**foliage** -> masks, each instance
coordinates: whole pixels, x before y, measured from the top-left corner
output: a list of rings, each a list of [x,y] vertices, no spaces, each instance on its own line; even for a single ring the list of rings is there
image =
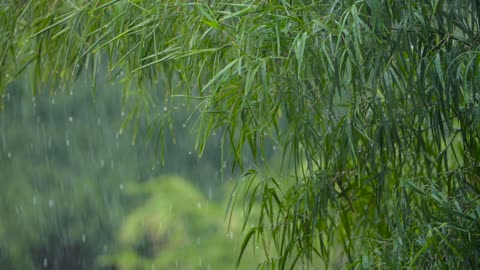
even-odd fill
[[[240,233],[238,225],[228,230],[223,217],[224,210],[214,201],[209,201],[184,179],[176,176],[162,176],[144,183],[130,185],[125,188],[130,195],[146,199],[144,203],[128,215],[119,231],[118,240],[121,247],[117,254],[106,256],[101,259],[105,265],[113,265],[118,269],[229,269],[234,266],[236,257],[235,240]],[[248,254],[247,258],[242,263],[242,267],[246,269],[256,268],[253,254]]]
[[[480,167],[479,45],[480,3],[471,0],[395,1],[274,1],[113,1],[37,1],[13,2],[2,5],[2,35],[1,60],[3,84],[31,62],[37,83],[47,83],[53,87],[67,85],[84,67],[90,67],[92,77],[98,76],[98,67],[105,61],[112,76],[123,73],[125,96],[137,100],[148,112],[154,107],[145,86],[153,83],[166,90],[168,96],[184,94],[199,98],[198,150],[201,154],[211,132],[222,126],[224,146],[230,148],[238,165],[243,169],[244,147],[248,146],[260,169],[247,171],[247,176],[257,176],[245,182],[252,195],[244,202],[248,213],[253,201],[260,200],[260,215],[257,226],[246,236],[245,240],[260,239],[267,255],[273,246],[277,255],[267,262],[269,267],[282,269],[320,256],[328,266],[332,247],[342,246],[343,256],[350,266],[359,268],[454,267],[478,268],[478,210]],[[265,143],[269,139],[279,144],[284,163],[281,175],[274,175],[268,171]],[[51,72],[39,73],[45,65]]]

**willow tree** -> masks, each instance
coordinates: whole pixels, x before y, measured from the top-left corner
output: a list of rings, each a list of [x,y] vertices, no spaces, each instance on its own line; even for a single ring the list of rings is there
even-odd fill
[[[167,97],[182,96],[198,99],[198,152],[202,152],[208,136],[216,129],[224,133],[224,147],[231,150],[246,179],[238,188],[247,191],[238,199],[233,192],[232,202],[243,202],[246,220],[255,221],[256,227],[247,227],[242,250],[252,242],[263,247],[266,257],[263,267],[281,269],[297,266],[307,267],[318,256],[328,266],[333,255],[342,259],[346,266],[357,268],[478,268],[480,264],[480,104],[480,2],[476,0],[322,1],[253,0],[249,1],[143,1],[26,0],[22,1],[2,1],[0,5],[0,81],[3,89],[21,72],[32,73],[34,89],[64,90],[80,73],[88,72],[94,88],[97,75],[123,81],[125,98],[139,105],[131,112],[132,120],[141,110],[163,113],[149,98],[150,89],[162,89]],[[278,143],[283,161],[282,172],[271,173],[265,158],[267,141]],[[256,167],[243,167],[244,148],[250,148]],[[256,206],[260,214],[258,218],[249,215]]]

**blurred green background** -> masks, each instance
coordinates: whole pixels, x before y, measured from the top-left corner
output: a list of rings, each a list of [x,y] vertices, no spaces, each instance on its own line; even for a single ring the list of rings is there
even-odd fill
[[[241,233],[242,219],[240,211],[233,213],[230,228],[225,213],[235,177],[230,171],[222,171],[220,135],[215,135],[201,158],[195,152],[195,135],[190,132],[192,123],[186,122],[195,104],[184,100],[166,104],[160,89],[157,97],[150,97],[157,110],[148,116],[138,113],[136,118],[130,117],[135,108],[132,102],[125,102],[114,84],[99,83],[94,92],[86,80],[80,80],[73,88],[73,92],[59,92],[53,95],[47,90],[38,91],[34,96],[26,78],[9,84],[4,112],[0,112],[0,269],[7,269],[234,269],[242,239]],[[254,255],[253,249],[244,254],[240,268],[253,269],[262,258]],[[167,126],[170,130],[161,128]]]

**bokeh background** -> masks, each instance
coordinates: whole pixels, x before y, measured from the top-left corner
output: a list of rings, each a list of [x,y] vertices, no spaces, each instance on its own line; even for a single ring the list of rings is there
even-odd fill
[[[191,132],[194,121],[188,121],[196,103],[185,99],[165,101],[161,88],[151,92],[159,95],[151,98],[157,109],[151,113],[141,112],[132,117],[135,102],[124,102],[125,93],[117,91],[117,85],[100,81],[94,90],[86,78],[81,79],[68,91],[58,91],[54,94],[47,89],[32,89],[26,77],[9,84],[4,111],[0,115],[0,269],[73,269],[234,269],[242,240],[241,231],[243,224],[241,209],[234,211],[232,215],[226,215],[227,205],[238,175],[227,168],[228,158],[221,159],[221,135],[213,134],[201,158],[195,148],[196,135]],[[250,249],[243,255],[241,268],[253,269],[262,258]]]

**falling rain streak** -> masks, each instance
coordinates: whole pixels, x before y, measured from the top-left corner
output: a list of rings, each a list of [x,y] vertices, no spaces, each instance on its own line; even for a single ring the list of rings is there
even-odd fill
[[[154,108],[161,113],[159,120],[166,123],[135,121],[132,104],[124,104],[121,95],[110,84],[100,85],[96,94],[79,86],[74,92],[56,93],[54,98],[47,92],[11,96],[5,110],[0,113],[0,145],[4,161],[0,165],[4,185],[0,191],[1,202],[9,207],[0,209],[0,264],[8,269],[90,270],[129,269],[130,265],[143,269],[232,269],[237,258],[234,251],[240,240],[233,237],[233,231],[240,233],[241,210],[232,214],[233,227],[229,228],[224,216],[233,180],[223,181],[223,177],[233,178],[229,172],[221,172],[227,165],[221,159],[221,136],[214,136],[200,159],[196,147],[198,136],[187,128],[189,113],[188,105],[172,102]],[[258,261],[253,254],[246,254],[246,267],[254,268]],[[22,236],[13,241],[1,232],[8,232],[12,235]],[[187,260],[182,254],[183,250],[192,256]],[[197,104],[190,104],[192,110]]]

